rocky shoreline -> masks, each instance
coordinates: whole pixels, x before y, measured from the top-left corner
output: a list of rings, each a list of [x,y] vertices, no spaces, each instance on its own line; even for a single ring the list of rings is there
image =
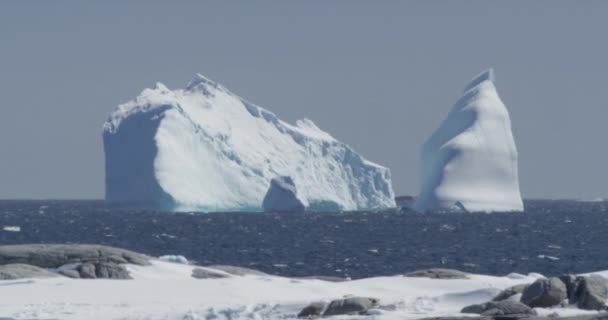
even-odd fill
[[[463,317],[423,318],[427,320],[468,320],[473,319],[490,320],[545,319],[608,320],[608,280],[598,275],[584,276],[568,274],[557,277],[544,278],[540,276],[533,282],[515,285],[502,290],[490,300],[482,303],[465,306],[460,312]],[[11,280],[33,278],[66,277],[73,279],[103,279],[126,280],[133,279],[126,265],[131,265],[143,267],[150,266],[153,260],[162,260],[190,265],[185,257],[177,256],[169,256],[158,258],[119,248],[99,245],[75,244],[24,244],[0,246],[0,280]],[[313,301],[307,305],[297,314],[297,318],[310,318],[329,317],[337,315],[349,315],[372,316],[378,312],[395,310],[398,306],[374,297],[348,295],[331,300]],[[222,265],[196,266],[192,265],[191,279],[216,279],[243,276],[273,277],[271,275],[257,270],[234,266]],[[456,270],[435,268],[403,273],[402,277],[423,278],[446,281],[469,280],[473,275]],[[535,308],[551,308],[551,310],[569,309],[585,310],[598,313],[566,317],[560,317],[556,313],[548,316],[538,314]],[[317,276],[290,278],[292,282],[312,279],[330,282],[343,282],[351,279]]]

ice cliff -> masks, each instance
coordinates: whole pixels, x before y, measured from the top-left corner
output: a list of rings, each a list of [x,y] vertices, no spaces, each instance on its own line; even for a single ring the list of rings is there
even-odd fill
[[[395,206],[389,169],[366,160],[346,145],[320,129],[311,120],[298,120],[294,126],[277,118],[274,114],[235,95],[222,86],[198,74],[184,89],[170,90],[159,82],[154,89],[145,89],[137,98],[118,107],[103,126],[106,181],[106,200],[111,203],[166,210],[237,211],[262,211],[262,202],[273,178],[280,176],[290,176],[298,189],[298,197],[308,204],[309,210],[351,210],[380,209]]]
[[[509,113],[498,95],[493,82],[493,70],[489,69],[476,77],[466,86],[463,94],[440,126],[424,144],[421,151],[421,190],[415,205],[416,209],[422,211],[437,209],[451,209],[469,211],[523,211],[523,205],[520,193],[518,178],[517,152],[511,129]]]

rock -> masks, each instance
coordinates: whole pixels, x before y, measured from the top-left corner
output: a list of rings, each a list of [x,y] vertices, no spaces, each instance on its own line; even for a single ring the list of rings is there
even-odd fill
[[[270,186],[263,200],[263,204],[262,205],[265,212],[301,212],[305,211],[306,206],[303,200],[298,197],[298,193],[293,179],[289,176],[282,176],[271,179]]]
[[[536,315],[536,313],[533,309],[526,305],[522,303],[515,301],[505,300],[500,301],[494,301],[481,304],[474,305],[468,306],[462,309],[460,313],[470,313],[479,314],[485,316],[515,315]]]
[[[327,305],[327,303],[323,302],[314,302],[303,308],[297,316],[299,318],[312,318],[321,316]]]
[[[323,311],[323,316],[341,315],[362,314],[366,312],[371,308],[376,306],[378,304],[378,300],[373,298],[361,297],[350,297],[348,298],[340,299],[331,301],[324,312]]]
[[[67,269],[59,268],[57,272],[61,275],[62,275],[69,278],[78,279],[80,278],[80,273],[75,269]]]
[[[94,264],[90,263],[84,263],[77,268],[79,275],[82,278],[89,279],[93,279],[97,277],[96,274],[96,269]]]
[[[527,287],[522,293],[521,302],[533,308],[538,307],[549,307],[558,305],[567,298],[567,290],[566,286],[559,278],[553,277],[554,278],[543,279],[539,279]]]
[[[494,297],[492,301],[501,301],[506,300],[513,296],[518,294],[522,294],[524,290],[528,287],[528,284],[520,284],[508,288],[502,291],[495,297]]]
[[[419,270],[411,272],[404,274],[405,277],[422,277],[436,279],[468,279],[468,274],[464,272],[451,269],[433,268],[431,269]]]
[[[206,268],[219,270],[228,273],[232,275],[241,276],[249,275],[268,276],[268,274],[254,269],[247,268],[235,266],[225,265],[208,265],[210,266],[205,266]]]
[[[58,268],[64,265],[74,263],[83,263],[88,262],[95,263],[108,262],[116,264],[123,264],[127,263],[139,265],[149,265],[149,257],[127,250],[112,247],[97,245],[80,245],[76,244],[72,245],[54,244],[49,245],[43,244],[27,244],[25,245],[10,245],[0,246],[0,265],[18,263],[33,265],[43,268]]]
[[[580,309],[591,310],[605,310],[607,306],[605,301],[608,297],[608,290],[605,278],[597,275],[591,275],[590,277],[581,277],[576,296],[577,305]]]
[[[567,274],[559,277],[562,282],[566,285],[568,299],[570,303],[576,303],[577,297],[576,293],[578,290],[579,285],[582,278],[571,274]]]
[[[306,276],[304,277],[296,277],[292,279],[311,280],[319,280],[329,282],[343,282],[352,280],[350,278],[346,278],[333,276]]]
[[[57,274],[41,268],[35,266],[24,264],[9,264],[5,265],[0,265],[0,280],[11,280],[29,278],[42,278],[53,277],[57,276]]]
[[[222,272],[210,269],[204,268],[194,268],[191,275],[193,278],[200,279],[211,279],[226,278],[230,276],[224,272]]]
[[[107,262],[95,263],[95,274],[97,278],[104,279],[131,279],[130,275],[124,266],[115,263]]]

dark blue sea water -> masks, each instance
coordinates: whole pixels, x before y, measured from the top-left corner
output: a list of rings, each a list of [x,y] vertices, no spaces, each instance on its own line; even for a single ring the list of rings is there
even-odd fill
[[[444,267],[485,274],[503,275],[512,272],[539,272],[547,275],[608,269],[608,202],[595,202],[531,200],[525,202],[526,212],[522,214],[506,213],[482,214],[423,214],[410,212],[285,214],[239,213],[171,213],[137,210],[110,209],[101,201],[15,201],[0,201],[0,244],[45,243],[97,243],[127,248],[152,255],[181,254],[201,264],[226,264],[250,267],[274,274],[294,276],[322,275],[358,278],[382,275],[391,275],[428,267]],[[5,230],[4,226],[20,226],[20,232]]]

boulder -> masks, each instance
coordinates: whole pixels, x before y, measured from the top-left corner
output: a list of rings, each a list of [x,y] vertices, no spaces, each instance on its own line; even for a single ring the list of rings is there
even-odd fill
[[[97,278],[96,274],[95,265],[91,263],[85,263],[81,265],[77,268],[77,270],[80,278],[91,279]]]
[[[340,299],[331,301],[323,313],[323,316],[344,315],[355,315],[362,314],[366,313],[369,309],[374,307],[378,305],[378,300],[373,298],[361,297],[350,297],[348,298]]]
[[[567,298],[567,290],[566,286],[559,278],[553,277],[554,278],[543,279],[539,279],[527,287],[522,293],[521,302],[533,308],[538,307],[550,307],[558,305]]]
[[[323,315],[323,312],[327,306],[327,303],[323,302],[313,302],[304,308],[298,313],[297,317],[300,318],[314,318]]]
[[[577,297],[577,293],[582,277],[578,277],[574,275],[570,274],[566,274],[559,277],[560,279],[566,286],[569,303],[576,303]]]
[[[577,305],[580,309],[593,310],[604,310],[607,308],[606,301],[608,298],[608,291],[606,279],[597,275],[592,275],[588,277],[581,277],[576,296]]]
[[[191,275],[193,278],[200,279],[211,279],[226,278],[230,276],[224,272],[206,268],[194,268]]]
[[[127,250],[112,247],[97,245],[86,245],[74,244],[70,245],[58,244],[27,244],[25,245],[10,245],[0,246],[0,265],[18,263],[33,265],[43,268],[58,268],[66,264],[91,262],[96,263],[107,262],[117,264],[124,264],[149,265],[149,257]]]
[[[526,305],[522,303],[516,301],[506,300],[500,301],[493,301],[485,303],[468,306],[462,309],[460,313],[470,313],[479,314],[483,316],[490,316],[513,315],[536,315],[536,313],[533,309]]]
[[[101,262],[95,264],[95,272],[96,278],[101,279],[131,279],[130,275],[127,269],[122,265],[110,262]]]
[[[8,264],[6,265],[0,265],[0,280],[11,280],[29,278],[43,278],[54,277],[58,275],[45,269],[40,268],[35,266],[24,264]]]
[[[235,266],[225,265],[208,265],[210,266],[205,266],[206,268],[220,270],[232,275],[241,276],[249,275],[268,276],[268,274],[258,270],[247,268]]]
[[[290,176],[282,176],[271,179],[270,186],[263,200],[262,206],[266,212],[301,212],[305,211],[306,207],[305,203],[299,198],[295,184],[293,180]]]
[[[405,277],[420,277],[436,279],[468,279],[468,273],[456,270],[451,269],[435,268],[430,268],[432,269],[419,270],[411,272],[404,274]]]
[[[509,299],[509,298],[518,294],[522,294],[524,290],[528,287],[528,284],[520,284],[508,288],[502,291],[496,296],[494,297],[492,301],[501,301]]]

